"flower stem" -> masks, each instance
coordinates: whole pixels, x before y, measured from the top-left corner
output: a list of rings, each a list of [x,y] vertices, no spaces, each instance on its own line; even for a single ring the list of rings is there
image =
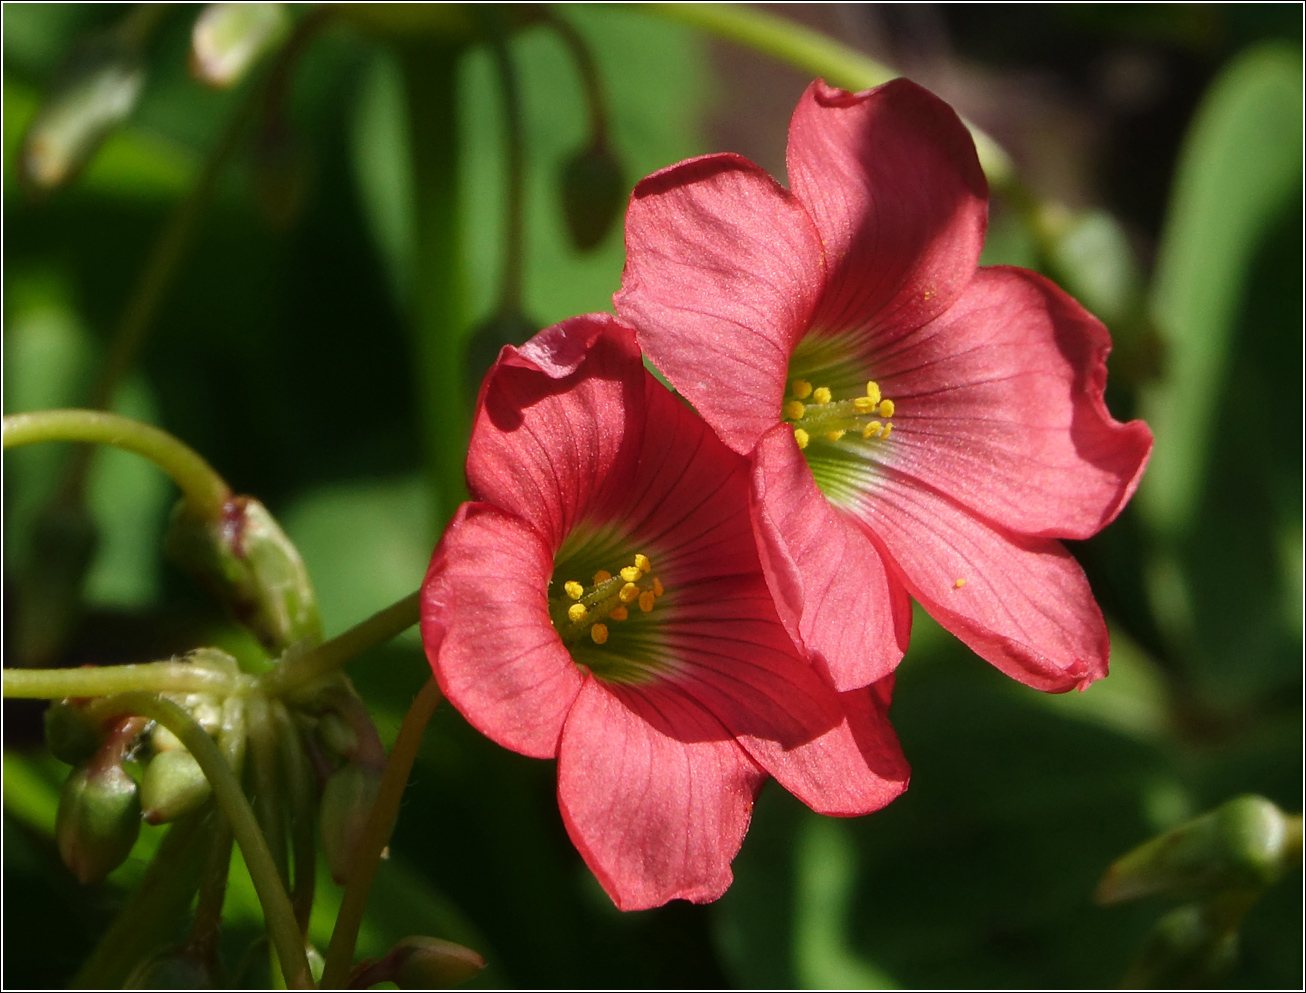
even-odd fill
[[[201,692],[225,695],[248,690],[255,684],[252,677],[233,676],[223,672],[184,663],[159,662],[153,663],[67,669],[5,669],[3,673],[3,697],[57,699],[68,697],[96,697],[135,691],[160,692]]]
[[[323,989],[343,988],[352,968],[354,951],[368,896],[383,851],[389,840],[407,781],[418,752],[424,730],[443,695],[433,677],[425,684],[405,716],[384,773],[379,791],[354,855],[353,865],[327,952],[321,985]]]
[[[302,936],[297,925],[291,903],[252,809],[233,771],[216,744],[185,710],[170,701],[147,692],[124,693],[119,699],[125,710],[152,718],[172,731],[192,754],[211,785],[217,804],[230,822],[263,909],[268,930],[288,986],[292,988],[313,988]]]
[[[877,86],[902,74],[819,32],[785,18],[739,4],[711,3],[648,3],[641,5],[649,12],[699,28],[824,78],[831,84],[855,91]],[[969,122],[965,122],[971,131],[982,166],[991,184],[1003,188],[1014,178],[1012,162],[1006,152],[989,136]]]
[[[84,442],[109,445],[134,452],[152,461],[167,473],[178,486],[193,509],[205,517],[217,517],[232,491],[211,466],[195,451],[171,435],[159,429],[119,415],[93,410],[66,409],[41,411],[6,416],[3,421],[3,445],[5,449],[25,444],[56,441]]]
[[[401,48],[411,138],[416,195],[416,256],[414,270],[414,314],[416,367],[429,469],[438,520],[447,520],[466,496],[464,465],[470,425],[464,370],[464,308],[459,216],[457,85],[458,48],[448,45],[414,44]]]
[[[591,146],[606,146],[608,135],[608,116],[605,94],[600,74],[592,53],[584,38],[576,28],[553,8],[544,8],[547,24],[554,29],[569,51],[580,75],[587,108]]]
[[[365,651],[394,637],[418,622],[420,615],[420,591],[416,591],[403,599],[375,614],[354,627],[298,657],[290,658],[263,677],[264,686],[269,695],[282,696],[336,670]]]
[[[517,72],[508,45],[507,34],[499,14],[492,4],[481,8],[499,78],[503,104],[507,174],[504,200],[503,265],[499,298],[499,314],[504,315],[520,314],[522,306],[524,197],[524,144],[520,92]]]

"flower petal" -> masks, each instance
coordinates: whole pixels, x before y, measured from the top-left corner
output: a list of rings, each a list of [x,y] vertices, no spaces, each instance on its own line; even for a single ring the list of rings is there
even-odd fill
[[[1112,419],[1103,399],[1110,339],[1105,327],[1050,281],[1026,270],[1005,267],[980,270],[954,307],[896,345],[868,352],[868,365],[885,393],[896,401],[894,441],[885,460],[896,469],[942,491],[985,518],[1013,531],[1052,537],[1087,538],[1112,521],[1136,488],[1151,450],[1151,433],[1141,420],[1123,424]]]
[[[1015,679],[1037,689],[1054,692],[1084,687],[1107,673],[1108,639],[1106,627],[1081,567],[1058,541],[1006,532],[980,520],[950,500],[907,477],[889,475],[884,485],[862,499],[855,510],[895,563],[911,594],[944,626],[984,658]]]
[[[584,681],[550,621],[546,593],[553,569],[553,553],[529,525],[486,504],[463,504],[435,551],[422,590],[422,638],[434,672],[445,695],[478,730],[505,747],[533,757],[555,757],[563,722]]]
[[[897,79],[873,90],[855,95],[814,81],[800,100],[790,124],[787,161],[791,189],[815,222],[831,269],[811,326],[825,332],[864,329],[877,334],[894,334],[917,328],[950,306],[972,276],[982,248],[987,216],[987,185],[969,133],[950,106],[909,80]]]
[[[545,331],[518,349],[506,346],[482,386],[467,463],[468,483],[474,497],[508,511],[534,526],[555,551],[577,522],[596,511],[608,494],[629,484],[642,436],[645,373],[632,332],[604,313],[570,319]]]
[[[878,550],[856,522],[830,504],[818,488],[787,425],[778,425],[764,437],[755,452],[753,474],[753,521],[764,570],[784,623],[836,689],[846,691],[872,683],[892,671],[907,648],[911,621],[911,603],[901,583],[888,572]]]
[[[620,291],[613,297],[619,316],[638,330],[640,343],[654,363],[736,452],[747,454],[765,429],[778,421],[791,349],[805,327],[822,281],[823,261],[816,232],[802,207],[764,171],[736,155],[720,154],[693,159],[655,173],[635,187],[626,219],[627,260]]]
[[[559,805],[570,837],[591,870],[621,910],[648,909],[678,898],[700,903],[718,899],[733,880],[730,863],[740,847],[750,819],[753,802],[765,776],[715,718],[685,695],[666,687],[634,688],[607,685],[588,677],[567,720],[559,752],[558,775]]]

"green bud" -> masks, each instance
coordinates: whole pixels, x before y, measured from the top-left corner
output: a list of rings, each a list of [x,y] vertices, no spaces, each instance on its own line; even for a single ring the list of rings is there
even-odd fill
[[[43,715],[46,741],[53,755],[61,761],[73,766],[79,766],[88,761],[98,750],[103,739],[101,731],[87,715],[83,708],[66,699],[52,702]]]
[[[316,642],[322,634],[313,587],[298,551],[266,508],[253,497],[235,497],[227,502],[219,519],[207,520],[194,515],[183,500],[175,509],[166,544],[168,554],[230,609],[270,651],[277,653],[304,639]]]
[[[290,26],[290,19],[285,5],[280,3],[212,3],[203,10],[193,26],[190,63],[192,73],[198,80],[218,89],[230,88],[242,80],[253,65],[285,36]]]
[[[620,162],[606,144],[595,144],[578,152],[564,165],[561,176],[561,196],[565,221],[573,242],[581,251],[590,251],[601,242],[622,210],[628,192]]]
[[[127,858],[138,836],[141,817],[141,804],[136,783],[121,765],[117,763],[95,764],[72,771],[63,787],[56,817],[55,837],[61,858],[83,884],[99,882]]]
[[[349,876],[356,850],[372,807],[379,792],[381,777],[381,771],[351,762],[338,769],[326,783],[320,805],[320,825],[324,852],[333,880],[344,885]]]
[[[1110,867],[1098,887],[1095,897],[1100,904],[1114,904],[1159,894],[1181,897],[1195,897],[1232,889],[1260,890],[1279,878],[1292,855],[1294,833],[1287,817],[1272,803],[1261,796],[1242,796],[1156,837],[1123,856]]]
[[[449,988],[462,984],[484,969],[485,963],[481,955],[461,945],[428,936],[410,936],[400,941],[381,959],[361,966],[351,981],[351,988],[365,988],[384,982],[393,982],[401,989]]]
[[[157,754],[145,767],[140,787],[140,798],[145,820],[152,824],[171,822],[197,808],[210,794],[211,788],[198,763],[190,752],[183,749],[174,749]]]
[[[468,382],[479,384],[496,360],[504,345],[521,345],[530,338],[540,329],[540,325],[518,312],[497,313],[479,325],[469,337],[466,349],[465,365]]]
[[[144,82],[144,72],[132,47],[115,33],[82,43],[73,51],[25,134],[21,156],[21,176],[24,182],[37,191],[47,191],[69,183],[92,156],[106,136],[132,112],[138,101]]]

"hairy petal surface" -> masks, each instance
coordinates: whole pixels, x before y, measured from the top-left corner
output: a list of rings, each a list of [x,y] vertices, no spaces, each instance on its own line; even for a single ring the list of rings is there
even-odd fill
[[[554,557],[537,532],[520,520],[486,504],[463,504],[434,554],[422,592],[422,636],[432,667],[443,692],[476,729],[505,747],[533,757],[555,757],[563,722],[584,681],[549,620],[547,594]]]
[[[687,695],[666,687],[634,688],[605,685],[592,677],[587,679],[567,720],[559,752],[558,785],[559,803],[569,835],[592,871],[621,910],[637,910],[658,906],[676,898],[705,903],[720,897],[733,879],[730,865],[747,829],[754,799],[765,777],[721,723]]]
[[[939,318],[902,340],[868,351],[867,362],[886,394],[896,400],[895,437],[886,459],[895,469],[939,490],[1001,527],[1028,534],[1074,538],[1089,538],[1114,518],[1135,490],[1151,450],[1151,433],[1141,420],[1123,424],[1112,419],[1103,400],[1110,339],[1105,327],[1050,281],[1027,270],[1004,267],[980,270],[956,304]]]
[[[626,220],[627,261],[620,290],[614,297],[617,313],[638,331],[640,343],[652,361],[735,451],[747,455],[762,433],[779,419],[790,351],[805,328],[822,283],[824,267],[818,235],[802,206],[761,169],[737,155],[720,154],[689,160],[656,173],[639,183],[632,196]]]
[[[814,663],[838,691],[849,691],[883,678],[897,665],[906,649],[910,631],[912,605],[905,589],[886,567],[880,553],[858,523],[828,501],[817,486],[788,425],[778,425],[765,435],[754,454],[752,516],[764,571],[779,612],[793,636],[812,656]]]
[[[912,82],[902,78],[857,95],[814,81],[801,98],[790,123],[787,163],[792,191],[816,223],[829,265],[828,279],[811,325],[819,332],[862,330],[870,334],[895,336],[914,329],[948,308],[972,276],[982,248],[987,216],[987,185],[967,129],[947,104]]]
[[[645,374],[633,334],[608,314],[576,317],[548,329],[519,349],[507,345],[483,384],[466,465],[472,496],[516,515],[536,528],[554,550],[579,521],[598,511],[607,493],[628,485],[642,437]]]
[[[942,625],[1003,672],[1036,689],[1057,692],[1083,687],[1107,673],[1108,632],[1081,567],[1058,541],[1006,532],[982,521],[952,501],[905,476],[891,476],[874,493],[861,501],[855,509],[900,571],[908,590]]]

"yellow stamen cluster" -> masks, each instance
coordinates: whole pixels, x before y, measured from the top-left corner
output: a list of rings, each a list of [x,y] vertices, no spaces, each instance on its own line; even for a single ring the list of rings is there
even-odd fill
[[[570,602],[557,605],[556,622],[565,641],[569,641],[587,629],[592,642],[601,645],[606,643],[610,635],[609,626],[603,621],[623,621],[628,619],[631,604],[636,604],[641,612],[648,613],[653,609],[657,598],[664,594],[663,585],[657,577],[651,576],[652,564],[647,554],[639,553],[634,556],[633,564],[619,569],[615,577],[606,570],[598,570],[593,577],[593,585],[587,588],[577,581],[569,580],[563,584],[564,593]],[[568,623],[564,627],[560,618],[564,611]]]
[[[794,423],[794,439],[800,449],[806,449],[815,435],[831,443],[839,442],[850,430],[858,433],[863,440],[887,440],[894,426],[889,420],[897,410],[894,401],[882,397],[879,385],[873,381],[867,381],[865,395],[836,401],[831,390],[824,386],[813,387],[809,380],[797,379],[790,382],[790,397],[785,400],[782,407],[783,419]]]

